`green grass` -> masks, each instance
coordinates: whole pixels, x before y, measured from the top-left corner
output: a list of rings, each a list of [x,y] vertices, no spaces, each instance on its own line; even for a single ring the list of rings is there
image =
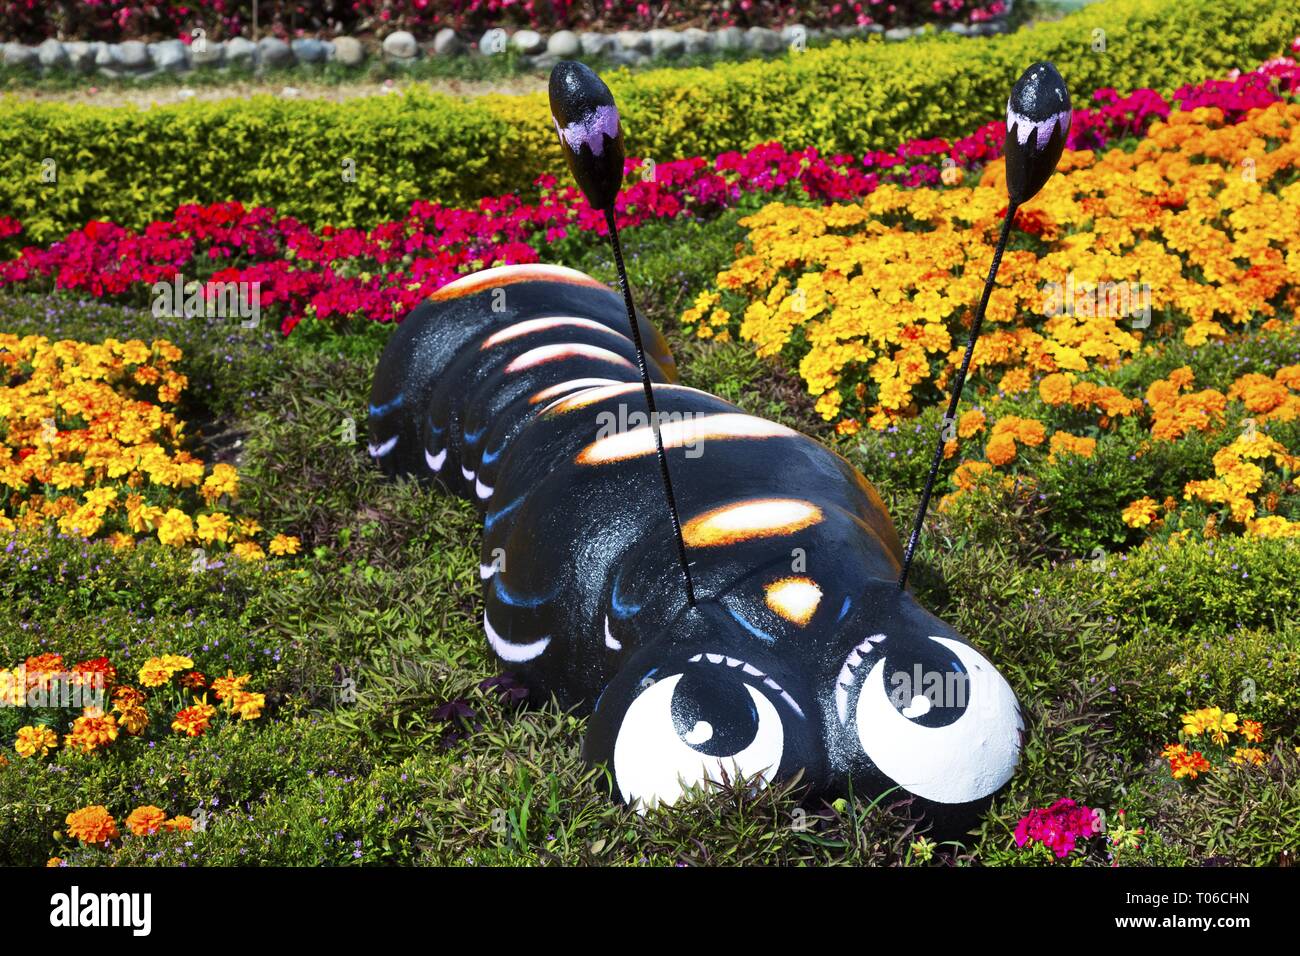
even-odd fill
[[[0,663],[47,650],[139,660],[153,653],[188,652],[206,673],[245,668],[269,698],[266,716],[247,725],[227,724],[193,741],[163,731],[88,757],[60,750],[45,761],[11,759],[0,770],[0,864],[39,865],[56,850],[71,863],[333,865],[360,864],[913,864],[916,829],[904,802],[808,801],[794,781],[752,793],[739,783],[642,817],[610,801],[607,774],[580,761],[585,720],[552,707],[522,708],[486,680],[499,674],[481,636],[477,520],[467,503],[381,478],[343,426],[351,417],[362,435],[370,376],[388,330],[375,325],[336,329],[305,323],[291,338],[193,320],[156,319],[139,309],[25,296],[0,298],[0,330],[80,338],[167,335],[184,349],[192,387],[183,412],[200,426],[195,448],[239,465],[242,513],[304,540],[303,554],[274,573],[239,565],[195,575],[186,554],[146,545],[128,553],[57,537],[27,542],[23,560],[0,549]],[[913,578],[922,600],[985,650],[1010,680],[1024,705],[1029,737],[1020,770],[977,830],[933,858],[944,865],[1021,865],[1047,862],[1011,839],[1016,822],[1025,811],[1070,796],[1148,830],[1135,864],[1273,863],[1300,838],[1300,758],[1283,742],[1267,768],[1220,772],[1191,785],[1171,780],[1158,751],[1175,738],[1183,710],[1216,704],[1265,721],[1269,743],[1295,738],[1300,688],[1300,645],[1293,549],[1226,538],[1215,548],[1115,550],[1100,568],[1061,539],[1062,522],[1048,505],[1009,493],[974,512],[936,515]],[[684,301],[730,258],[741,233],[737,210],[710,224],[649,225],[626,235],[640,305],[673,339],[684,380],[835,442],[880,488],[899,524],[916,504],[922,434],[901,430],[876,442],[828,437],[789,372],[762,362],[743,344],[682,341],[674,323]],[[204,818],[204,830],[70,849],[53,837],[70,809],[102,802],[118,817],[144,803]],[[611,279],[609,253],[596,237],[575,237],[553,250],[554,258]],[[1070,863],[1107,866],[1104,844],[1092,840]],[[8,748],[23,714],[0,711],[0,737]]]

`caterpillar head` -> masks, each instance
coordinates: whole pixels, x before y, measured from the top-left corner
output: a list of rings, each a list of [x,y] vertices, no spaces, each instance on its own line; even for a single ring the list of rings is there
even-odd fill
[[[1014,693],[989,660],[949,627],[889,584],[864,596],[856,611],[772,641],[758,640],[732,608],[710,601],[689,609],[628,661],[601,696],[590,722],[584,753],[589,760],[607,762],[621,798],[642,808],[675,802],[687,787],[704,781],[743,778],[759,783],[793,777],[799,770],[818,793],[872,797],[891,791],[900,798],[910,796],[938,833],[958,835],[971,826],[1015,770],[1021,747],[1022,720]]]

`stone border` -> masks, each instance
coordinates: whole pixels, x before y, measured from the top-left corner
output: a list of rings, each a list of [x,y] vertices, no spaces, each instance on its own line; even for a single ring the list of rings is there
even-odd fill
[[[1006,32],[1013,0],[1009,0],[1005,14],[978,24],[950,24],[942,28],[931,25],[885,29],[877,25],[820,29],[791,25],[778,30],[759,27],[741,28],[632,31],[609,33],[558,31],[548,37],[532,30],[488,30],[472,45],[450,28],[439,30],[431,41],[422,44],[408,31],[397,31],[384,38],[378,52],[385,62],[408,65],[428,57],[446,58],[466,54],[493,56],[515,49],[527,67],[548,68],[560,59],[600,56],[620,67],[672,60],[684,54],[739,51],[767,55],[814,41],[881,34],[886,41],[901,41],[931,30],[970,36],[984,36]],[[240,36],[224,42],[197,39],[190,46],[177,39],[151,43],[128,41],[117,43],[46,40],[34,47],[18,43],[0,43],[0,59],[6,67],[31,69],[46,74],[62,71],[118,77],[145,77],[200,68],[285,68],[296,64],[336,62],[349,68],[361,65],[370,54],[360,40],[342,35],[331,40],[300,38],[289,41],[267,36],[256,43]]]

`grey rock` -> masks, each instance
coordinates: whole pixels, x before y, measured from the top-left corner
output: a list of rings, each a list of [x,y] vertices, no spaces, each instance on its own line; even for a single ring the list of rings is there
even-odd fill
[[[289,66],[293,64],[293,53],[288,43],[276,37],[264,37],[257,43],[261,62],[264,66],[274,68]]]
[[[772,53],[783,49],[785,45],[779,34],[770,29],[761,27],[751,27],[745,34],[745,44],[748,49],[765,53]]]
[[[139,41],[126,41],[119,44],[111,45],[110,48],[114,66],[129,70],[145,70],[151,65],[146,45]]]
[[[731,26],[715,32],[714,37],[714,47],[719,50],[726,51],[740,50],[744,47],[745,37],[744,31],[737,27]]]
[[[676,58],[683,52],[685,44],[681,33],[667,29],[653,29],[646,34],[649,43],[650,53],[653,57],[668,58]]]
[[[885,28],[879,24],[871,24],[864,27],[864,32],[868,34],[882,34],[885,32]]]
[[[433,41],[433,51],[436,56],[453,56],[462,52],[464,48],[463,42],[454,30],[448,27],[444,27],[437,32]]]
[[[190,62],[195,67],[217,66],[224,59],[226,46],[225,41],[219,41],[205,40],[201,48],[197,49],[193,43],[190,48]]]
[[[482,54],[490,56],[505,53],[509,44],[509,38],[503,29],[493,28],[486,31],[481,38],[479,44],[479,49]]]
[[[547,53],[560,58],[574,58],[583,50],[577,35],[573,32],[568,30],[560,30],[550,36],[546,45]]]
[[[592,32],[584,32],[579,35],[579,39],[582,55],[590,57],[597,56],[607,52],[618,44],[612,37],[605,34]]]
[[[333,41],[333,57],[335,61],[345,66],[357,66],[365,59],[365,51],[360,41],[352,37],[340,36]]]
[[[683,31],[682,36],[685,54],[692,55],[705,53],[712,49],[713,41],[711,34],[704,30],[692,27]]]
[[[382,46],[384,54],[389,58],[395,60],[412,60],[417,56],[419,49],[415,38],[409,31],[395,31],[387,36],[383,41]]]
[[[616,33],[615,37],[620,51],[648,53],[650,49],[650,41],[648,35],[640,31],[624,30]]]
[[[561,58],[548,52],[544,52],[535,56],[525,56],[522,58],[526,64],[537,70],[548,72],[559,62]]]
[[[799,24],[791,24],[782,28],[779,34],[781,40],[784,45],[788,47],[793,47],[796,43],[801,42],[805,44],[812,39],[810,30]]]
[[[309,38],[298,38],[291,41],[290,46],[294,58],[301,63],[317,63],[326,61],[328,51],[326,46],[320,39]]]
[[[257,45],[247,38],[241,37],[234,37],[226,42],[225,55],[226,62],[232,65],[244,67],[249,67],[253,64],[253,60]]]
[[[639,66],[649,62],[649,54],[634,50],[625,50],[614,46],[606,55],[615,66]]]
[[[546,47],[546,42],[539,32],[525,29],[515,32],[510,39],[510,43],[513,48],[524,54],[533,55],[543,52]]]
[[[188,47],[178,39],[171,39],[152,45],[151,54],[154,65],[160,70],[167,72],[179,72],[189,68]]]
[[[969,35],[970,29],[966,23],[956,22],[947,25],[947,31],[959,35]]]
[[[113,52],[109,44],[100,42],[95,50],[94,65],[102,69],[107,69],[112,67],[114,62]]]
[[[71,41],[64,44],[64,48],[67,53],[70,67],[77,72],[86,72],[93,68],[96,55],[101,44],[81,41]]]
[[[4,50],[4,62],[6,66],[15,67],[30,67],[38,64],[37,51],[20,43],[7,43]]]
[[[37,58],[41,66],[46,69],[56,69],[66,67],[70,61],[62,43],[50,37],[37,46],[36,51]]]
[[[912,37],[913,33],[911,29],[904,27],[897,27],[886,30],[884,33],[885,39],[889,41],[899,41],[908,39]]]

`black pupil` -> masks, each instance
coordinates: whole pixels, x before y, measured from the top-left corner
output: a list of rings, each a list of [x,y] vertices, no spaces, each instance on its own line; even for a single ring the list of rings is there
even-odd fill
[[[706,755],[724,757],[739,753],[752,743],[758,730],[758,714],[753,701],[743,683],[724,674],[706,671],[685,673],[675,687],[671,704],[671,715],[677,735],[695,750]]]
[[[894,707],[915,723],[929,727],[943,727],[959,719],[970,703],[971,682],[965,669],[952,651],[935,641],[925,640],[915,645],[909,644],[892,650],[886,657],[884,672],[885,691]]]

